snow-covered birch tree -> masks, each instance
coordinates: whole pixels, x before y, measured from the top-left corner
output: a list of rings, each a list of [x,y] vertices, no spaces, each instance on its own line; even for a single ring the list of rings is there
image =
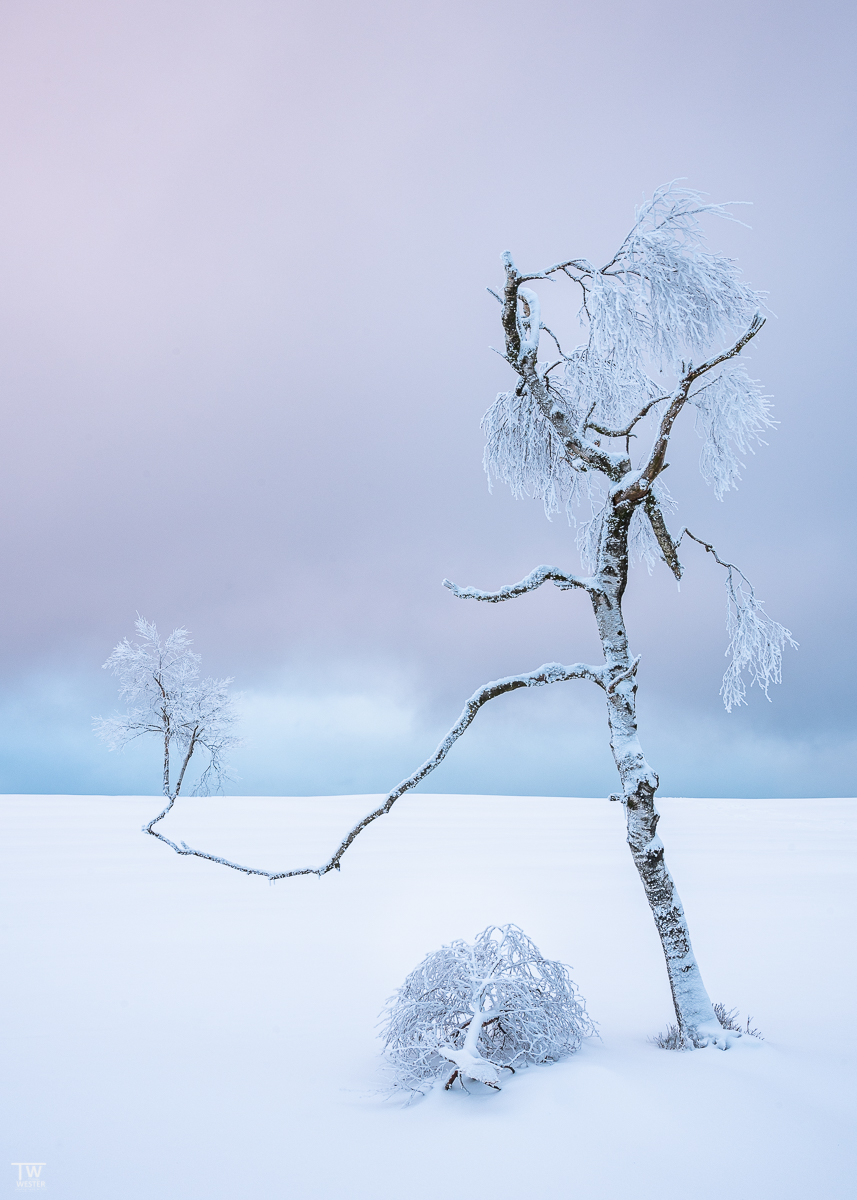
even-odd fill
[[[162,749],[162,792],[168,804],[143,830],[179,849],[152,827],[170,812],[181,790],[191,758],[198,751],[208,759],[193,792],[205,795],[220,788],[228,767],[223,756],[241,741],[233,732],[237,721],[234,698],[228,693],[232,679],[200,679],[200,656],[191,649],[191,640],[186,628],[176,629],[163,641],[154,624],[139,616],[136,622],[137,642],[124,639],[118,644],[102,667],[118,677],[121,697],[129,707],[126,713],[94,720],[94,731],[113,750],[120,750],[141,736],[154,735]]]
[[[587,506],[589,519],[577,522],[583,575],[541,565],[521,582],[490,592],[444,583],[458,598],[498,604],[550,582],[561,589],[584,592],[591,604],[605,660],[586,673],[604,692],[615,763],[627,822],[627,839],[653,915],[665,957],[681,1045],[728,1045],[734,1034],[719,1023],[696,962],[682,905],[665,861],[654,800],[659,778],[645,757],[638,736],[636,702],[638,657],[631,654],[622,605],[630,564],[641,559],[651,563],[659,556],[679,581],[684,571],[678,553],[685,537],[703,546],[725,570],[730,661],[720,689],[727,711],[745,702],[745,676],[767,696],[771,684],[780,680],[782,651],[792,635],[768,617],[745,575],[687,529],[673,536],[665,519],[675,506],[662,480],[673,428],[685,412],[693,416],[702,441],[701,472],[718,499],[739,483],[744,457],[772,426],[769,401],[739,357],[763,326],[763,296],[746,285],[735,262],[706,248],[701,216],[729,217],[728,206],[706,203],[699,193],[672,185],[660,188],[637,212],[632,228],[611,259],[600,269],[586,258],[568,258],[535,272],[520,271],[509,252],[503,254],[504,286],[499,294],[505,358],[515,377],[514,386],[498,395],[483,421],[487,441],[483,463],[490,478],[507,483],[514,495],[540,498],[548,516],[563,508],[575,521],[578,504]],[[565,278],[579,290],[586,341],[566,352],[543,322],[537,286]]]
[[[728,205],[707,203],[699,192],[667,184],[638,209],[632,227],[613,256],[600,268],[584,257],[568,257],[537,271],[520,271],[509,251],[502,255],[504,278],[501,290],[492,292],[499,304],[505,360],[514,378],[509,389],[499,394],[483,419],[486,441],[484,465],[490,479],[507,483],[515,496],[541,499],[547,516],[564,509],[577,526],[583,573],[543,564],[518,582],[492,592],[443,582],[460,599],[496,604],[518,598],[547,583],[588,597],[604,654],[601,664],[544,664],[535,670],[489,682],[477,689],[432,756],[347,833],[331,856],[323,864],[279,871],[248,867],[187,846],[180,850],[269,880],[335,871],[355,838],[439,765],[485,703],[513,690],[586,679],[603,690],[620,790],[610,798],[624,804],[628,841],[662,944],[676,1014],[679,1046],[727,1046],[739,1033],[718,1021],[695,958],[682,905],[664,857],[655,802],[658,777],[644,755],[638,735],[636,705],[638,657],[631,652],[622,606],[630,565],[660,558],[679,581],[684,572],[679,553],[685,538],[709,552],[725,572],[729,664],[720,690],[727,712],[746,702],[746,679],[767,697],[772,684],[780,681],[782,653],[792,634],[766,614],[747,576],[689,529],[673,534],[666,519],[676,508],[662,479],[676,422],[691,418],[702,441],[700,470],[718,499],[739,484],[744,458],[773,426],[768,399],[739,356],[764,326],[762,294],[747,285],[734,261],[707,248],[701,217],[731,218]],[[542,320],[538,288],[561,280],[579,289],[583,342],[566,350]]]

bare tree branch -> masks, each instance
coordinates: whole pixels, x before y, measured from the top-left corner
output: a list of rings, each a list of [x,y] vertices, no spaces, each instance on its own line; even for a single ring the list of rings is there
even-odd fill
[[[650,491],[644,501],[644,508],[664,559],[678,582],[682,578],[683,569],[678,556],[678,545],[672,539],[669,533],[664,516],[654,492]]]
[[[541,328],[551,337],[555,344],[559,353],[562,355],[563,361],[566,358],[559,341],[557,337],[548,326],[542,323]]]
[[[443,586],[449,589],[457,598],[470,599],[492,603],[496,603],[515,598],[540,587],[543,583],[551,581],[561,590],[580,588],[588,591],[592,586],[593,581],[589,579],[582,579],[562,571],[552,566],[542,565],[536,568],[521,581],[512,585],[507,585],[494,592],[487,592],[470,587],[462,588],[447,579],[442,580]]]
[[[241,865],[219,856],[195,849],[182,842],[180,846],[152,828],[172,809],[174,800],[142,830],[168,845],[179,855],[196,856],[250,875],[262,876],[273,882],[280,879],[304,875],[322,876],[335,869],[339,870],[342,857],[359,834],[376,819],[389,813],[396,801],[404,794],[415,787],[443,761],[452,746],[470,725],[481,707],[490,700],[519,688],[539,687],[558,682],[585,678],[606,688],[605,668],[579,664],[564,666],[558,663],[548,663],[531,672],[487,683],[477,690],[468,700],[456,724],[451,728],[430,758],[388,794],[380,806],[368,814],[348,832],[333,855],[320,866],[299,868],[283,871],[268,871]]]
[[[669,397],[665,396],[658,396],[646,404],[624,428],[617,430],[613,430],[587,420],[586,428],[594,430],[603,436],[614,438],[628,437],[637,423],[641,420],[658,404]]]
[[[727,569],[735,570],[745,581],[750,586],[749,581],[735,564],[729,563],[722,560],[717,553],[713,545],[699,538],[685,527],[675,544],[677,550],[682,540],[686,536],[701,545],[706,551],[712,555],[718,564]]]

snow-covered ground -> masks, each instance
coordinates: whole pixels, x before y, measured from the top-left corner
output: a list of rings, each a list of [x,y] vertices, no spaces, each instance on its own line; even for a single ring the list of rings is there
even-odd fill
[[[654,928],[624,840],[621,806],[601,800],[419,795],[407,797],[356,841],[338,875],[270,884],[171,851],[138,831],[160,804],[153,798],[21,796],[0,800],[2,863],[3,1190],[19,1193],[16,1162],[41,1163],[42,1194],[78,1198],[266,1197],[335,1200],[555,1196],[592,1200],[778,1200],[851,1197],[855,1187],[855,855],[857,800],[661,800],[661,831],[711,997],[750,1013],[767,1040],[762,1045],[680,1054],[661,1051],[646,1040],[672,1019],[668,987]],[[428,951],[494,923],[519,923],[547,956],[568,962],[603,1036],[563,1064],[520,1072],[498,1092],[442,1093],[408,1107],[380,1098],[375,1023],[385,998]],[[180,800],[164,832],[253,865],[285,868],[321,860],[372,798]]]

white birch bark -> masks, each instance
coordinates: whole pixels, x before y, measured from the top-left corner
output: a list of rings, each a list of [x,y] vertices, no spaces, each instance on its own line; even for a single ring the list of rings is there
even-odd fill
[[[627,538],[632,508],[624,504],[608,516],[603,536],[598,586],[590,594],[607,667],[614,680],[606,690],[611,749],[622,786],[621,798],[626,815],[627,841],[653,916],[664,955],[680,1036],[687,1046],[707,1043],[705,1027],[718,1024],[693,951],[686,918],[675,884],[665,862],[664,846],[657,832],[659,817],[654,800],[659,780],[644,756],[637,733],[635,667],[630,655],[621,604],[627,578]]]

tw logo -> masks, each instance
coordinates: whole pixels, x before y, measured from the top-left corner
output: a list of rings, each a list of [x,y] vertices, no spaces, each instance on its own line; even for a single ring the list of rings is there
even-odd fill
[[[46,1185],[46,1181],[40,1178],[41,1170],[46,1164],[44,1163],[30,1163],[18,1162],[10,1164],[18,1169],[18,1177],[16,1186],[19,1188],[44,1188]],[[26,1170],[26,1179],[24,1176],[24,1170]]]

